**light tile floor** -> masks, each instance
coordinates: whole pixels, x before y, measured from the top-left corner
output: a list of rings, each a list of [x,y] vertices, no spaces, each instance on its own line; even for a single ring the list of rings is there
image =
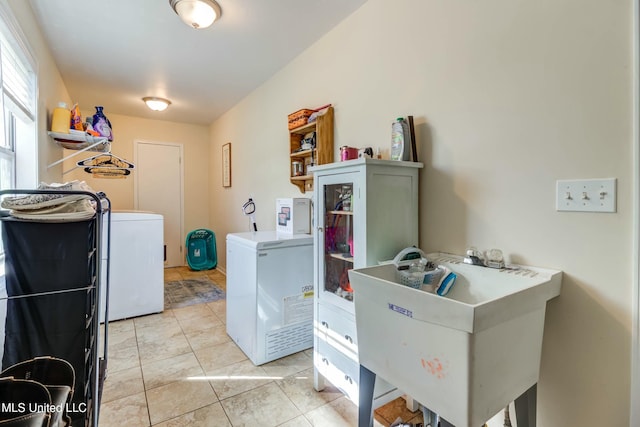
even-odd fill
[[[225,333],[226,307],[225,300],[167,310],[159,314],[112,322],[109,327],[108,377],[105,381],[100,412],[100,427],[145,426],[171,427],[274,426],[299,427],[303,426],[336,427],[357,426],[357,407],[330,384],[320,393],[313,389],[312,349],[308,350],[256,367]],[[376,426],[388,426],[400,415],[404,421],[421,422],[421,414],[407,411],[403,400],[399,399],[376,410]],[[197,273],[182,267],[165,270],[165,281],[178,280],[207,275],[222,288],[226,288],[226,277],[216,270]]]

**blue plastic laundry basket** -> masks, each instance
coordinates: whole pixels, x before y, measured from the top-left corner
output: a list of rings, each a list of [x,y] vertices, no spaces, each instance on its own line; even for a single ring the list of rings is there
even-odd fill
[[[205,229],[197,229],[188,233],[186,240],[187,256],[186,256],[188,265],[191,269],[196,271],[214,269],[217,265],[217,255],[215,234],[211,230]]]

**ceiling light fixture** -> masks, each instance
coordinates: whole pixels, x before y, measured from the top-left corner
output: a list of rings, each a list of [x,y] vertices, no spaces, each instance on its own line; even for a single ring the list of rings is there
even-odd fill
[[[196,29],[201,29],[206,28],[213,24],[213,22],[221,16],[221,9],[217,2],[213,0],[169,0],[170,5],[182,20],[186,24]]]
[[[142,99],[151,110],[158,111],[164,111],[172,102],[167,99],[156,97],[143,97]]]

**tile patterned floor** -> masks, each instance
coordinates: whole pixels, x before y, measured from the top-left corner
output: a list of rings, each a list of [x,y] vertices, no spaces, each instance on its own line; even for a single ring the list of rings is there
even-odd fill
[[[284,426],[349,427],[357,425],[357,408],[334,387],[329,385],[320,393],[313,389],[312,349],[305,351],[256,367],[225,333],[226,307],[224,300],[213,302],[166,310],[162,313],[114,322],[110,323],[108,376],[105,382],[100,413],[100,427],[146,427],[151,426],[166,427],[191,426],[195,427]],[[403,400],[399,399],[377,410],[375,426],[389,426],[399,415],[403,420],[415,423],[423,421],[421,414],[407,411]],[[226,290],[226,277],[216,270],[195,273],[187,268],[165,269],[165,281],[182,280],[207,275],[222,288]]]

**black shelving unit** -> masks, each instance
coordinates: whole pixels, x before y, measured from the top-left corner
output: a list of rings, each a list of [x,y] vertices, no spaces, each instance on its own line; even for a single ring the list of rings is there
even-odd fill
[[[55,194],[83,194],[95,200],[96,212],[90,219],[68,222],[24,220],[11,217],[7,211],[0,211],[5,259],[5,275],[7,295],[7,308],[2,369],[37,356],[51,356],[65,359],[74,366],[76,378],[70,414],[73,426],[97,427],[102,387],[107,372],[109,268],[110,226],[107,228],[106,245],[102,243],[104,222],[110,223],[111,208],[109,199],[104,194],[79,191],[60,191]],[[104,317],[103,348],[99,350],[100,330],[100,298],[102,285],[106,287],[106,300]],[[2,190],[0,198],[7,194],[20,195],[51,193],[37,190]],[[106,259],[106,275],[101,271],[103,259]]]

